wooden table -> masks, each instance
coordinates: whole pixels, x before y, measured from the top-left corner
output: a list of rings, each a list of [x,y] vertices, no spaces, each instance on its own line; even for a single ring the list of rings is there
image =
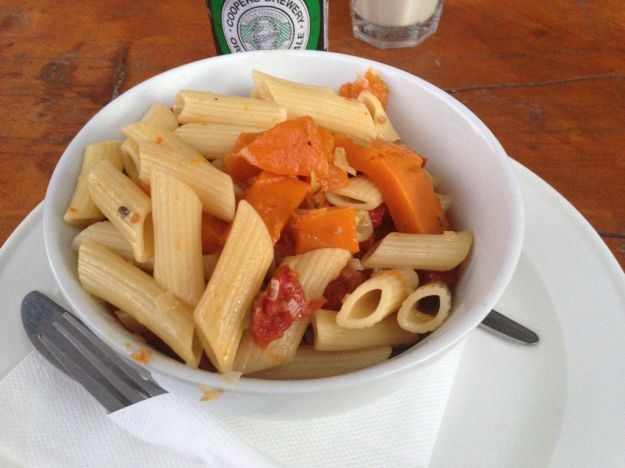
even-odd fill
[[[466,105],[491,128],[509,154],[548,182],[575,206],[595,228],[624,268],[625,264],[625,43],[625,3],[620,0],[589,1],[585,0],[524,0],[447,0],[438,32],[418,47],[409,49],[378,50],[352,37],[347,0],[330,1],[330,50],[385,62],[419,76],[444,89]],[[0,6],[0,193],[0,244],[4,241],[26,215],[43,199],[49,178],[66,145],[91,116],[113,98],[139,82],[172,67],[216,54],[203,1],[156,2],[145,0],[74,1],[70,0],[4,0]]]

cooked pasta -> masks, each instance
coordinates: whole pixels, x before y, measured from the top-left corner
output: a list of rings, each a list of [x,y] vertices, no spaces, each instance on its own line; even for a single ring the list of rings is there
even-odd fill
[[[369,327],[379,322],[397,310],[402,302],[407,296],[409,291],[406,279],[398,270],[385,270],[377,273],[359,286],[346,298],[336,318],[337,324],[342,327],[350,329],[360,329]]]
[[[389,141],[396,141],[400,139],[382,105],[377,97],[369,91],[362,91],[358,97],[358,101],[363,102],[369,111],[372,117],[376,133],[376,137]]]
[[[158,102],[151,105],[146,114],[142,117],[141,122],[159,128],[170,131],[174,131],[178,126],[178,122],[174,114],[170,108],[161,103]]]
[[[273,244],[263,221],[250,204],[243,200],[239,204],[228,238],[206,289],[194,312],[194,316],[196,327],[206,353],[220,372],[226,372],[233,369],[235,356],[243,332],[245,317],[249,311],[255,296],[258,292],[273,257]]]
[[[380,268],[407,267],[415,269],[442,271],[447,271],[456,267],[468,256],[473,240],[472,231],[447,231],[442,234],[411,234],[394,232],[387,235],[376,248],[362,259],[362,263],[365,268]]]
[[[275,366],[292,360],[308,326],[309,319],[296,321],[288,328],[282,337],[272,342],[264,349],[255,343],[250,333],[246,333],[237,354],[235,369],[245,374]],[[349,252],[343,249],[334,249],[329,248],[315,250],[299,255],[284,259],[283,263],[299,274],[299,281],[307,297],[315,299],[322,297],[324,291],[330,281],[337,277],[351,256]]]
[[[100,220],[104,219],[104,215],[93,201],[89,193],[88,186],[88,178],[91,171],[99,162],[105,160],[109,161],[116,167],[121,169],[123,165],[123,156],[121,150],[121,142],[117,141],[106,141],[88,145],[84,153],[81,170],[76,187],[68,208],[64,216],[65,222],[82,227],[86,226]]]
[[[358,176],[349,179],[348,184],[344,187],[342,187],[326,192],[325,197],[332,205],[342,207],[352,207],[362,210],[373,210],[383,203],[383,198],[379,189],[365,176]]]
[[[158,168],[174,175],[192,188],[200,199],[204,211],[226,221],[230,221],[234,218],[235,202],[235,196],[233,183],[230,176],[212,166],[209,162],[200,155],[193,157],[177,152],[169,148],[164,148],[157,144],[149,142],[139,144],[140,168],[139,177],[146,183],[150,183],[152,170]]]
[[[190,187],[172,175],[159,169],[152,170],[151,187],[153,207],[154,241],[154,278],[163,288],[174,293],[177,297],[192,306],[196,306],[204,291],[204,267],[202,255],[201,227],[202,219],[202,205],[198,197]]]
[[[151,276],[91,239],[85,239],[80,246],[78,262],[78,275],[83,288],[93,295],[102,299],[128,313],[158,336],[189,365],[195,367],[199,364],[201,349],[195,335],[192,316],[192,309],[175,298],[173,294],[162,289]]]
[[[131,261],[135,260],[133,248],[126,237],[109,221],[102,221],[93,224],[80,232],[73,240],[71,246],[73,250],[77,252],[81,244],[84,239],[92,239],[115,253],[125,259]],[[154,261],[151,257],[147,262],[135,262],[141,269],[151,272],[154,267]]]
[[[415,333],[424,333],[431,332],[438,328],[444,321],[447,317],[451,309],[451,293],[446,283],[439,281],[425,284],[417,289],[404,300],[398,313],[397,318],[399,326],[405,330]]]
[[[222,95],[208,92],[187,91],[185,90],[178,93],[174,100],[173,109],[180,123],[200,122],[207,123],[214,123],[239,126],[257,127],[267,129],[287,119],[286,107],[278,103],[243,97]]]
[[[307,346],[300,346],[293,360],[288,363],[249,375],[250,377],[274,380],[296,380],[320,378],[333,376],[356,371],[382,362],[388,359],[392,351],[391,346],[380,346],[357,350],[330,352],[319,352]]]
[[[217,123],[198,123],[194,122],[185,124],[179,127],[174,133],[191,145],[201,154],[209,159],[213,159],[222,158],[232,150],[241,133],[257,133],[262,131],[263,129],[259,127],[236,125],[228,125]]]
[[[115,166],[110,162],[105,160],[98,163],[89,174],[88,182],[89,192],[94,203],[126,238],[132,246],[135,260],[139,262],[146,262],[153,256],[153,229],[151,215],[152,208],[150,198]]]
[[[385,345],[390,346],[406,346],[414,344],[420,339],[420,335],[403,329],[398,325],[397,316],[393,314],[378,322],[368,327],[360,329],[349,329],[338,325],[336,320],[337,312],[321,309],[318,309],[313,316],[312,322],[314,333],[314,348],[319,351],[338,351],[353,350]]]
[[[121,128],[124,134],[134,146],[138,148],[142,143],[149,142],[157,144],[174,151],[182,156],[187,156],[190,160],[200,156],[199,152],[189,144],[173,132],[144,122],[136,122]],[[141,169],[139,163],[135,160],[140,171]]]
[[[78,277],[85,291],[107,302],[120,323],[133,333],[162,340],[186,365],[197,367],[203,353],[218,373],[268,379],[303,379],[329,377],[375,365],[410,346],[443,324],[453,309],[453,285],[474,241],[472,231],[452,231],[445,213],[451,202],[451,195],[438,193],[435,180],[424,167],[428,161],[401,144],[386,110],[388,88],[371,69],[365,76],[334,91],[328,87],[297,83],[254,70],[251,97],[231,96],[196,90],[179,90],[171,109],[160,103],[150,103],[142,119],[121,128],[126,140],[95,143],[86,148],[75,191],[64,220],[83,229],[71,243],[78,256]]]
[[[262,81],[257,81],[259,73],[254,76],[259,94],[265,99],[283,105],[286,109],[288,118],[292,119],[303,116],[310,116],[320,125],[333,131],[370,140],[376,138],[376,130],[370,113],[365,104],[320,90],[316,87],[303,86],[295,84],[286,80],[276,80],[264,75]]]

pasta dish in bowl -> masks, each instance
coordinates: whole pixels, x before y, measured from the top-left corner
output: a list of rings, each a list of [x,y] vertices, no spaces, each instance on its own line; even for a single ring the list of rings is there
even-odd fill
[[[229,411],[283,412],[314,415],[359,404],[397,388],[413,368],[449,348],[480,322],[502,293],[515,267],[521,247],[523,216],[519,190],[502,147],[478,119],[454,99],[420,79],[383,64],[331,53],[274,51],[212,58],[180,67],[141,83],[105,107],[80,131],[61,158],[47,192],[43,232],[50,263],[65,297],[82,320],[118,351],[146,365],[163,387],[198,399],[217,399],[211,404]]]

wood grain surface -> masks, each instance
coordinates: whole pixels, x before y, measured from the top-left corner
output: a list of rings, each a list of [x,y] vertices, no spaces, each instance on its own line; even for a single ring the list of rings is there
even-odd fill
[[[501,142],[508,154],[540,176],[564,196],[590,221],[621,264],[625,268],[625,41],[625,3],[620,0],[526,0],[446,0],[439,31],[415,49],[378,50],[352,37],[347,0],[330,0],[330,50],[378,60],[413,73],[448,91],[481,118]],[[142,0],[76,1],[64,0],[4,0],[0,6],[0,230],[0,245],[42,199],[56,162],[75,133],[107,102],[136,84],[171,67],[215,55],[209,20],[203,0],[160,2]]]

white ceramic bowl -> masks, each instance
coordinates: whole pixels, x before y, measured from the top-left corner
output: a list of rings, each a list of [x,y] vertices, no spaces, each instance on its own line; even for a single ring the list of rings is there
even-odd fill
[[[197,401],[206,388],[223,389],[225,393],[212,405],[225,411],[266,413],[281,416],[317,416],[358,406],[391,392],[412,376],[410,371],[446,351],[478,325],[501,296],[513,273],[521,250],[524,221],[521,194],[506,153],[493,135],[478,118],[448,94],[415,76],[383,64],[360,58],[323,52],[270,51],[230,55],[207,59],[179,67],[154,77],[124,93],[101,110],[83,127],[64,152],[53,175],[46,195],[44,219],[45,244],[50,264],[60,288],[71,308],[89,327],[119,352],[127,355],[131,352],[125,345],[141,346],[91,297],[81,289],[76,272],[77,256],[69,247],[77,229],[64,223],[62,218],[70,200],[80,168],[82,152],[89,143],[107,139],[121,139],[123,125],[140,119],[151,103],[157,100],[169,104],[179,89],[209,90],[236,95],[248,95],[252,85],[251,70],[256,69],[289,79],[337,88],[342,83],[351,81],[372,66],[390,86],[389,115],[402,139],[415,150],[428,158],[428,168],[440,177],[444,190],[453,195],[452,225],[456,230],[471,229],[475,235],[473,251],[455,291],[455,309],[443,326],[416,346],[383,364],[347,375],[306,381],[267,381],[243,378],[235,383],[224,382],[220,376],[191,368],[157,353],[148,365],[154,377],[168,390],[185,394]]]

